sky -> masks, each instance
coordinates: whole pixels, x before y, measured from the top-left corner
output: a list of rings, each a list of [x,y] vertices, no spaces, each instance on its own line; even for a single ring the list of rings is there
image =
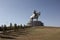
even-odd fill
[[[23,25],[27,23],[28,23],[29,19],[30,21],[30,16],[31,16],[34,10],[40,11],[41,13],[40,18],[39,16],[39,21],[42,21],[43,22],[45,26],[53,26],[60,27],[60,0],[0,0],[0,25],[4,24],[9,25],[10,23],[15,24],[13,23],[19,24],[23,24]]]

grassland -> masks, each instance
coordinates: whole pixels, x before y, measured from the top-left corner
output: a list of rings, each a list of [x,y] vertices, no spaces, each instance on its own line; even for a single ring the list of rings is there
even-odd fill
[[[60,28],[58,27],[46,27],[41,26],[37,27],[33,27],[22,29],[18,29],[20,30],[13,32],[15,31],[9,32],[6,34],[5,35],[1,34],[0,35],[0,40],[60,40]]]

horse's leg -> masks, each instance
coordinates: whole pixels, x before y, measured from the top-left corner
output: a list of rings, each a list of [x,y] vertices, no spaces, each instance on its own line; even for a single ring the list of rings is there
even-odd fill
[[[38,18],[36,18],[36,21],[38,21]]]
[[[33,17],[32,19],[32,27],[33,25]]]

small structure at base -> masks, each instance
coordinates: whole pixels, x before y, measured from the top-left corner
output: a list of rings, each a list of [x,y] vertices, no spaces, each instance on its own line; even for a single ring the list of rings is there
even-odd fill
[[[44,26],[44,24],[40,21],[33,21],[33,24],[32,22],[28,22],[27,25],[28,26]]]

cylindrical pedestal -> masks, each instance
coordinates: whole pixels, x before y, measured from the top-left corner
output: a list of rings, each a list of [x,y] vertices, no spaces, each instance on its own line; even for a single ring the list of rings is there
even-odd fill
[[[26,24],[29,26],[44,26],[44,24],[40,21],[31,21]],[[33,22],[33,23],[32,24],[32,22]]]

